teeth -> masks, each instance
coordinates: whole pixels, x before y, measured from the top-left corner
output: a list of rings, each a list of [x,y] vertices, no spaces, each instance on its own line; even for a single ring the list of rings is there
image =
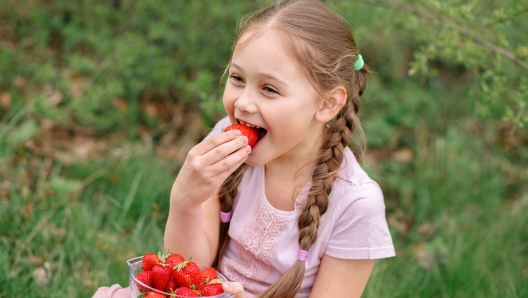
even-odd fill
[[[249,123],[247,123],[243,121],[239,120],[240,124],[242,124],[248,127],[260,129],[260,128],[259,126],[253,125]]]

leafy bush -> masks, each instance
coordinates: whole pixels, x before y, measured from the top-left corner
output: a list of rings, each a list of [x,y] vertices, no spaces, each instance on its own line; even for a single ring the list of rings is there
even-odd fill
[[[144,107],[148,102],[160,97],[167,101],[184,103],[196,106],[209,103],[211,96],[218,98],[219,89],[218,80],[228,58],[236,20],[255,4],[247,1],[233,3],[226,10],[224,3],[213,1],[93,1],[80,3],[69,1],[37,2],[11,1],[0,10],[0,17],[16,28],[5,41],[10,47],[0,48],[0,64],[3,70],[0,77],[1,89],[15,89],[11,83],[21,78],[30,82],[25,91],[25,102],[30,101],[35,108],[35,113],[69,126],[73,123],[92,129],[100,133],[119,127],[135,127],[140,123],[156,125],[148,122]]]

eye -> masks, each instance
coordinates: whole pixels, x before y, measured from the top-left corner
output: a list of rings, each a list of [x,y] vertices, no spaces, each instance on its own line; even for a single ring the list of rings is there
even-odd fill
[[[264,88],[263,86],[263,90],[265,93],[272,94],[279,94],[277,90],[273,89],[272,87],[266,86]]]
[[[233,82],[236,83],[244,83],[244,80],[238,75],[234,74],[233,73],[230,77]]]

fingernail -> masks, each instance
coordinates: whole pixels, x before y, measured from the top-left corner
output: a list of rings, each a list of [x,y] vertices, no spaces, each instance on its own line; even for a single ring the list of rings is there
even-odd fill
[[[235,134],[235,135],[239,136],[242,135],[241,131],[237,130],[234,130]]]
[[[232,284],[228,282],[224,282],[222,285],[225,291],[226,290],[232,290]]]
[[[243,139],[244,144],[247,144],[248,143],[248,139],[247,136],[244,136]]]
[[[245,148],[245,149],[249,154],[251,152],[251,148],[248,144]]]

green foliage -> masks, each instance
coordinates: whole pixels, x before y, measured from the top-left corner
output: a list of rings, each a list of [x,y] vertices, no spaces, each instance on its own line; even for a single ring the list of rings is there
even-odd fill
[[[236,21],[253,8],[273,1],[165,1],[161,0],[3,1],[0,6],[0,297],[90,297],[99,286],[128,285],[126,259],[163,248],[163,231],[169,205],[170,187],[188,149],[223,115],[221,77],[228,59]],[[364,297],[528,297],[527,219],[528,205],[527,195],[528,139],[526,130],[528,91],[526,34],[528,5],[527,1],[446,1],[424,0],[400,1],[376,0],[351,1],[326,1],[350,23],[360,50],[373,72],[366,95],[362,97],[361,114],[369,147],[364,167],[384,191],[389,226],[396,246],[397,257],[378,261]],[[97,155],[78,158],[72,145],[74,137],[83,137],[103,147]],[[163,155],[167,146],[173,151]]]
[[[226,9],[226,4],[219,2],[191,1],[73,1],[62,0],[51,3],[40,1],[33,3],[10,1],[0,10],[0,17],[16,25],[17,30],[8,42],[23,40],[28,42],[14,45],[14,49],[1,47],[0,52],[1,69],[0,85],[4,90],[18,77],[27,78],[31,83],[32,104],[36,106],[35,112],[44,117],[49,117],[68,125],[73,123],[102,132],[119,127],[134,129],[142,120],[141,100],[147,101],[156,96],[166,97],[196,106],[209,100],[212,94],[218,94],[218,79],[228,61],[232,38],[237,19],[256,4],[249,2],[235,2]],[[128,104],[128,109],[116,109],[116,98],[123,98]],[[60,94],[60,99],[55,101],[48,98],[55,93]]]
[[[367,46],[380,48],[387,53],[379,57],[384,58],[378,68],[383,72],[387,62],[394,63],[394,58],[399,58],[407,62],[396,50],[412,55],[407,72],[410,76],[419,76],[421,81],[437,77],[445,77],[445,69],[452,69],[459,78],[459,82],[471,88],[471,96],[475,102],[473,110],[478,116],[495,119],[502,118],[522,128],[528,116],[524,108],[528,91],[523,84],[528,78],[528,60],[526,40],[528,1],[503,0],[497,1],[487,1],[484,6],[481,1],[463,1],[457,0],[443,1],[427,0],[405,1],[363,0],[362,2],[378,7],[375,14],[361,17],[361,22],[355,22],[357,15],[354,9],[360,5],[338,2],[340,6],[347,7],[346,15],[354,26],[367,26],[365,34],[370,35],[378,30],[390,41],[380,43],[380,39],[366,36],[367,42],[375,40],[376,44]],[[382,44],[395,43],[393,35],[406,36],[404,47],[387,47]],[[363,19],[375,17],[375,21]]]
[[[172,102],[180,102],[201,108],[204,124],[209,128],[222,113],[220,77],[228,60],[236,21],[246,12],[270,1],[159,1],[88,1],[76,2],[59,0],[51,2],[8,1],[0,10],[0,17],[17,30],[8,30],[4,42],[8,47],[0,47],[0,88],[13,92],[16,79],[24,78],[31,83],[24,90],[23,101],[31,103],[37,116],[51,119],[68,126],[77,125],[102,133],[119,128],[128,130],[129,136],[136,136],[139,124],[152,129],[162,123],[153,121],[145,113],[145,104],[160,98]],[[488,1],[485,6],[476,1],[433,1],[429,0],[405,1],[365,0],[358,3],[347,1],[327,1],[350,22],[366,60],[386,83],[400,81],[407,74],[418,79],[422,85],[434,79],[445,80],[446,76],[457,79],[455,85],[467,89],[474,105],[471,109],[479,116],[508,121],[521,128],[526,121],[526,78],[528,70],[528,47],[525,42],[527,2],[510,0]]]

